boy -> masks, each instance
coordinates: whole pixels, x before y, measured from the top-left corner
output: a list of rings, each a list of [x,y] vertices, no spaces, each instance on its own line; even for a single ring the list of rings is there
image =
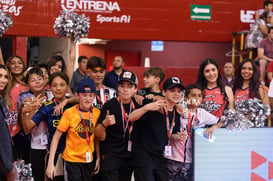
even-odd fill
[[[168,180],[177,181],[190,180],[192,176],[192,141],[193,127],[203,127],[207,125],[215,124],[211,128],[207,129],[204,133],[210,138],[215,130],[223,125],[220,121],[218,124],[219,118],[198,107],[202,101],[203,97],[202,90],[200,86],[196,84],[191,84],[186,87],[185,94],[185,98],[188,106],[188,108],[180,118],[180,126],[178,123],[175,127],[173,133],[171,137],[170,144],[172,147],[173,154],[165,157],[166,158],[166,163],[168,178]]]
[[[72,78],[70,84],[70,88],[73,93],[74,94],[75,94],[77,90],[77,86],[80,81],[81,80],[87,77],[86,71],[87,67],[87,63],[88,59],[86,56],[79,56],[78,61],[78,69],[73,72]]]
[[[181,98],[184,87],[180,79],[176,77],[171,77],[166,80],[163,84],[163,95],[166,97],[162,100],[159,100],[155,102],[150,103],[132,112],[129,116],[129,120],[134,123],[134,129],[132,141],[133,141],[132,154],[132,163],[134,170],[135,181],[154,180],[159,181],[167,181],[166,169],[164,163],[163,151],[167,155],[171,154],[172,151],[170,145],[168,144],[173,129],[175,125],[180,123],[180,116],[176,110],[175,106]],[[162,108],[163,106],[165,110],[164,113],[157,111]]]
[[[89,58],[87,65],[87,72],[90,78],[93,79],[94,82],[96,87],[96,96],[93,103],[93,106],[99,109],[101,109],[104,103],[113,98],[116,97],[116,91],[113,89],[103,85],[104,75],[105,77],[106,64],[104,60],[100,57],[92,56],[93,57]]]
[[[132,170],[129,164],[130,160],[131,142],[130,138],[132,130],[132,124],[128,121],[128,116],[134,109],[140,107],[136,102],[132,96],[134,95],[137,89],[137,78],[135,74],[128,71],[124,71],[120,76],[118,83],[119,98],[114,98],[104,104],[103,106],[101,115],[98,121],[98,126],[96,127],[95,134],[97,138],[101,140],[100,144],[100,148],[102,156],[102,175],[103,181],[131,181]]]
[[[80,81],[78,86],[76,95],[79,99],[79,105],[76,105],[66,110],[63,115],[60,121],[52,140],[47,170],[47,174],[51,180],[54,176],[55,169],[53,164],[54,160],[54,157],[59,140],[61,136],[64,132],[67,132],[66,139],[66,144],[65,148],[63,152],[63,158],[65,162],[64,166],[67,174],[68,180],[83,181],[88,180],[92,180],[93,170],[93,158],[92,154],[94,150],[94,130],[98,118],[100,114],[100,110],[91,106],[95,97],[95,93],[96,89],[94,82],[89,78],[85,78]],[[99,166],[99,159],[97,159],[95,165],[95,173],[98,172]],[[100,158],[99,153],[96,148],[97,158]],[[95,146],[97,146],[96,142]]]
[[[140,89],[135,97],[139,103],[142,103],[144,99],[145,98],[149,99],[153,99],[155,95],[156,96],[162,96],[162,92],[160,89],[160,85],[163,80],[164,80],[165,74],[163,69],[158,67],[152,67],[144,71],[143,75],[144,77],[144,84],[145,88]],[[144,105],[146,103],[145,101]]]

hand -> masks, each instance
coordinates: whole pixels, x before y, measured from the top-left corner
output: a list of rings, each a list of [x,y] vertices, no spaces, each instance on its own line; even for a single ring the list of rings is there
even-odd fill
[[[114,115],[110,115],[109,112],[109,110],[107,110],[105,119],[103,120],[103,124],[106,126],[112,125],[116,124],[115,117]]]
[[[134,97],[136,101],[139,105],[142,105],[143,103],[144,97],[140,95],[135,95]]]
[[[97,157],[94,170],[94,174],[97,174],[99,172],[100,168],[100,159],[98,158]]]
[[[183,106],[176,104],[175,105],[176,110],[180,115],[184,114],[185,110],[185,108]]]
[[[46,170],[46,174],[49,179],[53,180],[53,177],[54,179],[56,172],[55,167],[52,163],[52,165],[50,165],[49,162]]]
[[[203,134],[206,138],[211,139],[212,136],[215,131],[218,127],[217,125],[218,124],[214,125],[211,127],[205,130],[204,130]]]
[[[154,97],[154,95],[153,94],[149,94],[144,97],[148,99],[153,99]]]
[[[145,106],[146,109],[150,111],[158,111],[164,109],[166,106],[166,100],[158,100],[158,101],[150,103],[146,105]]]
[[[57,116],[63,114],[64,107],[67,105],[67,99],[66,99],[54,107],[54,111],[53,114]]]
[[[186,140],[188,136],[187,131],[183,130],[182,132],[177,132],[178,137],[179,135],[179,140],[184,141]]]

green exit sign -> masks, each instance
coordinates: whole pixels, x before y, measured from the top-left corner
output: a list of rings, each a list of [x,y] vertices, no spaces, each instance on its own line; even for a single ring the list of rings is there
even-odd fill
[[[191,4],[191,19],[194,20],[211,20],[211,6],[209,5],[197,5]]]

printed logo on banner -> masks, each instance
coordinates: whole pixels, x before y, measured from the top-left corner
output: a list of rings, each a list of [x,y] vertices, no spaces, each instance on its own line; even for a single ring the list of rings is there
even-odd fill
[[[121,10],[119,5],[118,2],[107,1],[103,1],[83,0],[62,0],[61,2],[61,6],[63,10],[72,10],[76,12],[80,12],[99,13],[104,13],[111,14],[114,12],[120,12]],[[105,15],[98,14],[96,17],[96,21],[102,24],[103,23],[130,23],[131,17],[131,15],[111,16],[103,16]]]
[[[269,180],[273,179],[273,163],[272,161],[268,161],[268,159],[262,155],[257,153],[258,152],[252,151],[251,154],[251,171],[252,169],[251,176],[251,181],[267,181],[267,179],[262,177],[261,175],[257,175],[259,174],[257,173],[252,172],[257,168],[260,167],[268,162],[265,168],[268,169],[268,180]]]
[[[23,7],[24,6],[16,6],[15,3],[16,5],[16,0],[0,0],[0,10],[1,8],[3,12],[6,13],[14,14],[15,16],[19,16],[21,11]]]
[[[240,13],[240,18],[241,22],[246,23],[254,23],[255,21],[254,17],[255,13],[255,11],[251,10],[241,10]]]

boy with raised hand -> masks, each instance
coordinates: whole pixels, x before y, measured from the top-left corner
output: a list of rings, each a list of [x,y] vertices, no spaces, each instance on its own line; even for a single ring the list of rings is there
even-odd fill
[[[132,123],[129,121],[128,116],[135,108],[139,108],[139,106],[133,97],[137,89],[137,78],[135,74],[128,71],[124,71],[120,76],[118,82],[118,89],[119,97],[112,99],[104,104],[101,111],[101,115],[98,121],[98,125],[95,131],[96,137],[101,140],[100,148],[102,156],[102,181],[131,181],[132,169],[130,165],[131,139],[131,135],[133,127]]]
[[[132,139],[133,143],[132,150],[132,155],[131,164],[133,165],[134,171],[135,181],[167,181],[166,166],[165,168],[163,153],[167,156],[172,154],[172,149],[169,141],[175,125],[179,125],[177,126],[180,127],[180,116],[176,109],[176,104],[180,101],[184,87],[181,80],[176,77],[172,77],[167,79],[163,84],[163,95],[166,97],[162,100],[159,100],[155,102],[150,103],[132,112],[129,116],[129,120],[134,123],[134,130]],[[164,106],[164,113],[157,111]]]
[[[65,162],[64,169],[67,174],[68,180],[83,181],[88,180],[92,180],[93,170],[93,155],[94,147],[98,145],[97,142],[95,145],[94,132],[95,126],[100,114],[100,110],[92,106],[93,101],[95,97],[96,88],[93,80],[89,78],[86,78],[81,80],[78,86],[76,95],[79,99],[79,105],[76,105],[66,110],[63,114],[52,140],[50,151],[49,159],[47,169],[47,173],[48,177],[52,179],[55,173],[54,162],[54,157],[59,140],[61,136],[64,132],[67,132],[66,139],[66,144],[65,148],[63,152],[63,158]],[[97,159],[95,163],[95,169],[94,173],[98,173],[100,158],[98,149],[96,149]]]
[[[146,98],[147,101],[144,101],[144,105],[145,104],[154,99],[155,96],[163,96],[160,87],[161,82],[164,80],[165,76],[164,70],[162,68],[156,67],[152,67],[144,71],[143,76],[144,76],[144,80],[143,78],[145,88],[140,89],[135,96],[135,97],[138,102],[138,103],[142,104],[144,99]]]

